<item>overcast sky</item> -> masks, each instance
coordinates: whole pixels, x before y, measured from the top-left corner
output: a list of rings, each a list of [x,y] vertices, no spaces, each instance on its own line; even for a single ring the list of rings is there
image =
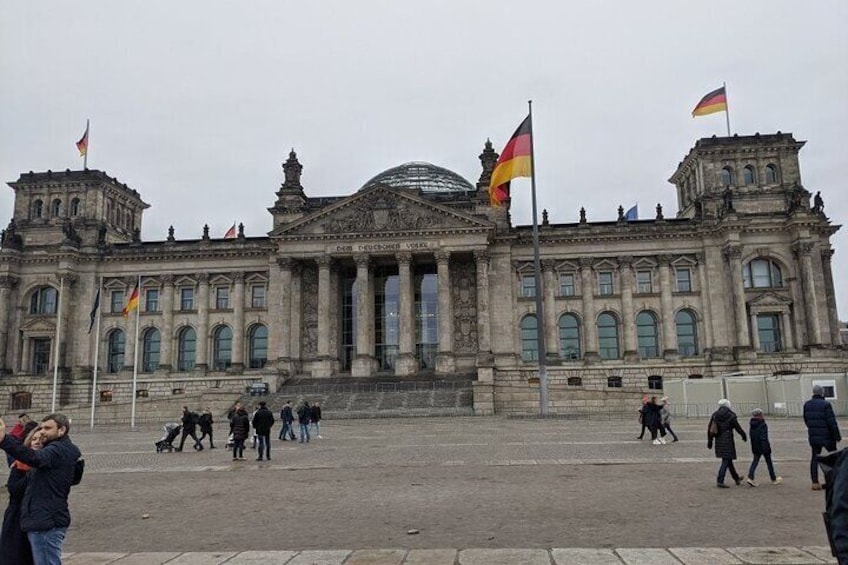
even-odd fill
[[[812,192],[822,191],[827,215],[838,225],[848,218],[846,139],[848,108],[848,2],[840,0],[590,2],[446,1],[157,1],[5,2],[0,14],[0,178],[12,182],[23,172],[83,167],[74,144],[91,118],[89,168],[103,170],[138,190],[151,207],[144,215],[142,237],[162,241],[173,223],[177,238],[198,238],[206,222],[217,238],[235,221],[244,222],[247,236],[266,234],[271,228],[270,207],[282,180],[281,164],[293,146],[304,168],[302,181],[308,196],[352,194],[377,173],[407,161],[422,160],[446,167],[476,183],[480,173],[478,155],[489,137],[498,152],[527,112],[527,99],[533,99],[538,205],[549,210],[551,222],[573,222],[584,205],[590,221],[615,220],[617,206],[639,202],[641,217],[652,217],[655,204],[662,203],[668,218],[677,211],[675,189],[666,181],[697,138],[726,134],[724,113],[693,119],[689,113],[703,95],[727,82],[732,131],[741,134],[789,132],[808,143],[801,153],[803,185]],[[834,237],[834,271],[841,319],[848,319],[848,227]],[[530,224],[529,181],[514,183],[513,223]],[[13,191],[0,189],[0,225],[11,218]]]

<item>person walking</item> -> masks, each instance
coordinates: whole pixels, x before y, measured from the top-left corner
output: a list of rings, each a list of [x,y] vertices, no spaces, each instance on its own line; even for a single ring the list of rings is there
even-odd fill
[[[661,422],[661,406],[657,402],[656,396],[652,396],[646,406],[647,410],[646,412],[647,426],[650,431],[653,445],[660,445],[666,443],[665,438],[666,432]]]
[[[638,420],[641,425],[641,430],[639,436],[637,436],[637,439],[642,440],[644,436],[645,432],[647,428],[647,414],[648,410],[647,405],[649,400],[648,396],[643,396],[642,401],[642,405],[638,411]]]
[[[315,434],[318,438],[323,439],[321,435],[320,424],[322,417],[321,407],[319,402],[315,401],[311,407],[310,418],[311,423],[315,430]]]
[[[661,425],[665,431],[669,433],[673,438],[672,442],[677,442],[679,438],[678,438],[673,430],[670,425],[670,416],[671,418],[669,403],[669,398],[665,395],[661,400],[662,404],[660,414],[661,421]]]
[[[822,388],[819,384],[812,387],[813,397],[806,401],[803,407],[804,421],[808,431],[808,440],[811,450],[810,474],[812,483],[812,490],[822,490],[823,486],[819,483],[818,476],[819,469],[818,464],[818,457],[824,448],[828,451],[835,451],[837,443],[841,441],[841,436],[832,406],[824,397]]]
[[[300,430],[300,443],[309,442],[310,438],[309,431],[309,426],[311,418],[311,409],[308,402],[304,401],[303,405],[299,408],[297,413]]]
[[[297,439],[293,430],[294,415],[292,410],[291,401],[287,401],[282,409],[280,416],[282,424],[281,431],[278,438],[283,441],[287,441],[286,435],[289,435],[289,438],[293,441]]]
[[[210,407],[207,406],[199,418],[199,425],[201,433],[201,436],[197,442],[202,446],[203,441],[208,435],[210,448],[211,450],[215,448],[213,441],[213,419]]]
[[[241,460],[245,460],[244,453],[245,442],[249,436],[250,430],[250,421],[248,413],[243,407],[239,407],[234,414],[231,420],[231,433],[233,440],[233,461]]]
[[[752,487],[759,486],[755,481],[755,472],[761,457],[765,459],[772,484],[782,484],[782,478],[776,475],[771,455],[772,453],[768,432],[768,427],[761,409],[756,408],[752,411],[749,426],[749,430],[750,446],[752,451],[753,457],[745,482]]]
[[[732,411],[730,401],[726,399],[719,399],[718,404],[719,408],[712,414],[708,427],[708,449],[712,449],[715,444],[715,457],[722,459],[718,472],[716,486],[720,488],[730,488],[724,482],[727,470],[730,471],[731,476],[737,485],[741,484],[742,479],[737,472],[733,462],[737,457],[734,438],[733,434],[734,430],[740,435],[743,441],[747,441],[747,437],[745,432],[738,423],[737,415]]]
[[[258,440],[258,454],[257,461],[263,461],[263,454],[266,459],[270,461],[270,432],[275,420],[272,412],[268,409],[265,401],[259,401],[259,407],[253,416],[252,423],[253,427]]]
[[[16,439],[6,435],[6,424],[0,418],[0,448],[31,468],[27,476],[27,482],[21,505],[21,530],[27,533],[35,565],[61,564],[62,545],[71,520],[68,499],[71,486],[77,482],[77,462],[81,455],[80,449],[69,438],[70,421],[64,414],[52,413],[41,420],[40,435],[43,447],[38,451],[25,446]]]
[[[189,410],[187,406],[183,406],[183,411],[181,420],[182,430],[180,445],[175,451],[182,452],[186,438],[190,436],[193,440],[195,450],[199,451],[203,449],[196,435],[196,428],[199,418],[197,414]]]

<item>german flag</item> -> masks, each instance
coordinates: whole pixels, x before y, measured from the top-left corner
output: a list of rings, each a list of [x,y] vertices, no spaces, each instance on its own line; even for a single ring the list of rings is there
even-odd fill
[[[489,188],[490,202],[492,206],[499,206],[510,197],[510,181],[515,178],[522,177],[531,177],[532,173],[531,159],[532,155],[532,126],[530,114],[528,115],[515,132],[502,151],[493,171]]]
[[[132,311],[139,307],[139,289],[137,285],[132,292],[126,305],[122,311],[122,317],[127,318]]]
[[[727,110],[727,103],[726,90],[724,86],[711,92],[704,96],[696,106],[692,112],[692,117],[706,115]]]
[[[80,156],[86,156],[87,154],[89,135],[89,124],[87,120],[86,130],[80,140],[76,142],[76,146],[80,152]]]

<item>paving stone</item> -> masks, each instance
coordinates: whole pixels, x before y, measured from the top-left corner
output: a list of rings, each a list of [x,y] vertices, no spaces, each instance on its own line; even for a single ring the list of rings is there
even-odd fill
[[[97,552],[91,552],[89,553],[77,553],[62,560],[66,565],[105,565],[113,562],[125,556],[125,553]]]
[[[686,548],[670,548],[667,550],[671,553],[686,565],[732,565],[741,564],[742,562],[734,556],[723,549],[716,548],[688,547]]]
[[[813,555],[819,559],[827,563],[837,563],[836,558],[832,555],[831,550],[829,546],[802,546],[801,549]]]
[[[187,552],[180,555],[168,563],[168,565],[219,565],[236,555],[236,552]]]
[[[341,565],[351,552],[347,550],[317,550],[315,551],[303,551],[297,554],[287,565]]]
[[[746,563],[754,565],[810,565],[823,563],[823,561],[804,551],[795,547],[730,547],[726,549]]]
[[[177,552],[148,552],[144,553],[133,553],[115,561],[113,565],[161,565],[177,557],[181,553]],[[70,560],[64,563],[70,563]]]
[[[407,555],[406,560],[402,562],[405,565],[454,565],[457,554],[457,549],[421,549],[419,550],[410,550]]]
[[[577,548],[556,548],[551,550],[552,556],[556,565],[621,565],[622,561],[611,549]]]
[[[680,565],[679,561],[665,549],[653,548],[618,548],[615,551],[626,565]]]
[[[369,550],[355,550],[344,565],[400,565],[406,554],[406,550],[402,549],[373,549]]]
[[[266,565],[270,564],[277,565],[281,565],[285,564],[294,556],[296,552],[290,551],[245,551],[238,554],[226,562],[226,565]]]
[[[513,565],[517,564],[526,565],[550,565],[550,558],[547,550],[535,549],[467,549],[459,551],[459,561],[460,565]]]

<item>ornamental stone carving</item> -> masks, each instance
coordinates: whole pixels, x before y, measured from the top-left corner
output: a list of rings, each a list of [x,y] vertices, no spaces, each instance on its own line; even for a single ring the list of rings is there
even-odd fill
[[[245,273],[243,272],[234,272],[230,274],[234,283],[243,283],[245,279]]]
[[[17,277],[6,275],[0,277],[0,288],[12,289],[16,287],[18,283]]]
[[[331,266],[332,262],[332,257],[328,255],[321,255],[316,257],[315,256],[315,261],[319,267],[327,268]]]
[[[727,245],[722,249],[722,253],[725,261],[729,262],[735,259],[740,259],[742,254],[742,249],[740,245]]]
[[[210,277],[209,273],[201,272],[196,274],[196,279],[198,283],[203,284],[208,284]]]
[[[557,261],[552,259],[546,259],[541,261],[541,266],[543,271],[555,271]]]
[[[621,267],[629,267],[632,265],[633,261],[633,256],[627,255],[623,256],[620,256],[617,258],[618,262]]]
[[[174,276],[171,274],[164,274],[159,277],[162,285],[166,286],[171,285],[173,284],[174,280]]]
[[[454,265],[451,271],[451,296],[453,307],[454,321],[453,342],[453,351],[457,354],[472,354],[477,352],[477,300],[476,277],[476,266],[468,261]]]
[[[594,263],[594,259],[590,257],[581,257],[578,262],[579,262],[580,267],[584,269],[589,269],[593,267]]]
[[[321,231],[328,233],[380,233],[388,231],[447,229],[454,227],[468,227],[468,223],[456,218],[444,214],[385,190],[377,190],[374,194],[353,203],[337,211],[320,224]]]
[[[293,260],[289,257],[277,257],[277,263],[278,267],[283,270],[291,270],[293,264]]]
[[[317,268],[305,263],[302,267],[301,289],[302,303],[302,319],[301,348],[304,356],[312,356],[317,355],[318,327],[318,277]]]
[[[797,242],[792,245],[792,250],[795,255],[799,257],[809,255],[812,251],[814,244],[811,242],[800,241],[802,242]]]
[[[358,268],[363,267],[368,269],[370,262],[370,255],[358,253],[353,255],[353,259],[357,267]]]
[[[438,251],[434,254],[437,263],[445,263],[449,262],[450,256],[450,251]]]
[[[409,252],[400,252],[395,254],[395,258],[399,264],[407,265],[411,264],[412,260],[412,254]]]
[[[821,249],[821,257],[823,262],[827,263],[831,263],[832,258],[835,252],[835,250],[831,248]]]
[[[473,255],[475,259],[478,263],[482,262],[487,263],[490,261],[490,256],[487,250],[483,249],[478,249],[473,251]]]
[[[658,254],[656,257],[657,263],[662,266],[666,266],[670,264],[673,260],[673,256],[668,254]]]

